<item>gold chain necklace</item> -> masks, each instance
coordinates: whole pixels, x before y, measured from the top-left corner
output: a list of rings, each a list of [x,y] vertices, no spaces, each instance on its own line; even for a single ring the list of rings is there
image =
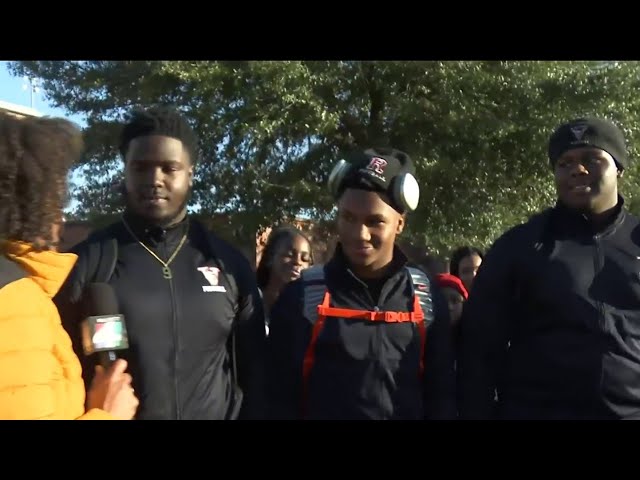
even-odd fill
[[[180,242],[166,263],[148,247],[137,237],[133,231],[124,218],[122,218],[122,222],[132,237],[149,253],[159,262],[163,265],[163,277],[168,280],[173,278],[171,269],[170,269],[169,265],[174,259],[184,244],[187,238],[187,233],[186,231]]]

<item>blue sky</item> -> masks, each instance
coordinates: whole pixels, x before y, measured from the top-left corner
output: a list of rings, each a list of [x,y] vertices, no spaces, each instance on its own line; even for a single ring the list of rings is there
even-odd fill
[[[28,87],[28,83],[23,77],[15,77],[8,71],[8,61],[0,61],[0,100],[11,103],[28,107],[32,107],[44,115],[51,116],[55,116],[67,118],[82,127],[86,127],[86,123],[82,117],[77,115],[69,115],[64,109],[53,107],[50,102],[46,100],[42,89],[33,95],[33,105],[31,105],[31,94]],[[83,180],[82,175],[76,173],[71,176],[72,181],[82,184]],[[76,207],[77,203],[74,199],[66,210],[69,211]]]
[[[11,103],[28,107],[32,107],[44,115],[51,116],[55,116],[67,118],[82,127],[86,127],[86,122],[82,116],[74,115],[70,115],[62,108],[56,108],[46,99],[42,90],[34,94],[33,99],[33,105],[31,105],[31,94],[28,87],[29,83],[23,77],[15,77],[8,71],[8,61],[0,61],[0,100]],[[85,182],[81,173],[76,171],[70,177],[73,182],[80,185]],[[77,202],[73,200],[66,210],[71,211],[77,206]],[[198,209],[198,206],[192,208]]]
[[[9,73],[7,61],[0,61],[0,100],[24,106],[31,107],[31,96],[29,88],[25,88],[29,83],[21,77],[15,77]],[[63,109],[53,107],[46,99],[41,90],[34,94],[33,103],[33,108],[45,115],[65,117],[83,127],[87,124],[81,116],[74,115],[70,115]]]

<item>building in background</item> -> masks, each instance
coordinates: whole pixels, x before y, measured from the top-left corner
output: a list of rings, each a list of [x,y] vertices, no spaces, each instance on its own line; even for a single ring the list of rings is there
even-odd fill
[[[40,117],[43,115],[35,109],[30,107],[25,106],[11,103],[0,100],[0,111],[10,114],[19,118],[30,117]]]

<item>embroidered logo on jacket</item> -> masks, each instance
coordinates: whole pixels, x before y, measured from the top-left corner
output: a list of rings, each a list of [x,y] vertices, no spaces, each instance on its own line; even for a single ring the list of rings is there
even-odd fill
[[[210,285],[206,285],[202,286],[203,292],[226,292],[225,287],[218,284],[219,282],[219,276],[220,270],[215,267],[199,267],[198,269],[203,275]]]

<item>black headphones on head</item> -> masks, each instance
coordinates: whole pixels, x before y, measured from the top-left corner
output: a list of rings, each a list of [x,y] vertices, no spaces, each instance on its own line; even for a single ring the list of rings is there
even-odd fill
[[[415,211],[419,203],[420,189],[416,178],[410,172],[403,172],[393,177],[388,193],[395,205],[401,208],[403,212],[410,212]],[[341,192],[342,184],[349,175],[359,168],[348,162],[342,158],[334,167],[328,178],[328,187],[331,194],[336,198]]]

